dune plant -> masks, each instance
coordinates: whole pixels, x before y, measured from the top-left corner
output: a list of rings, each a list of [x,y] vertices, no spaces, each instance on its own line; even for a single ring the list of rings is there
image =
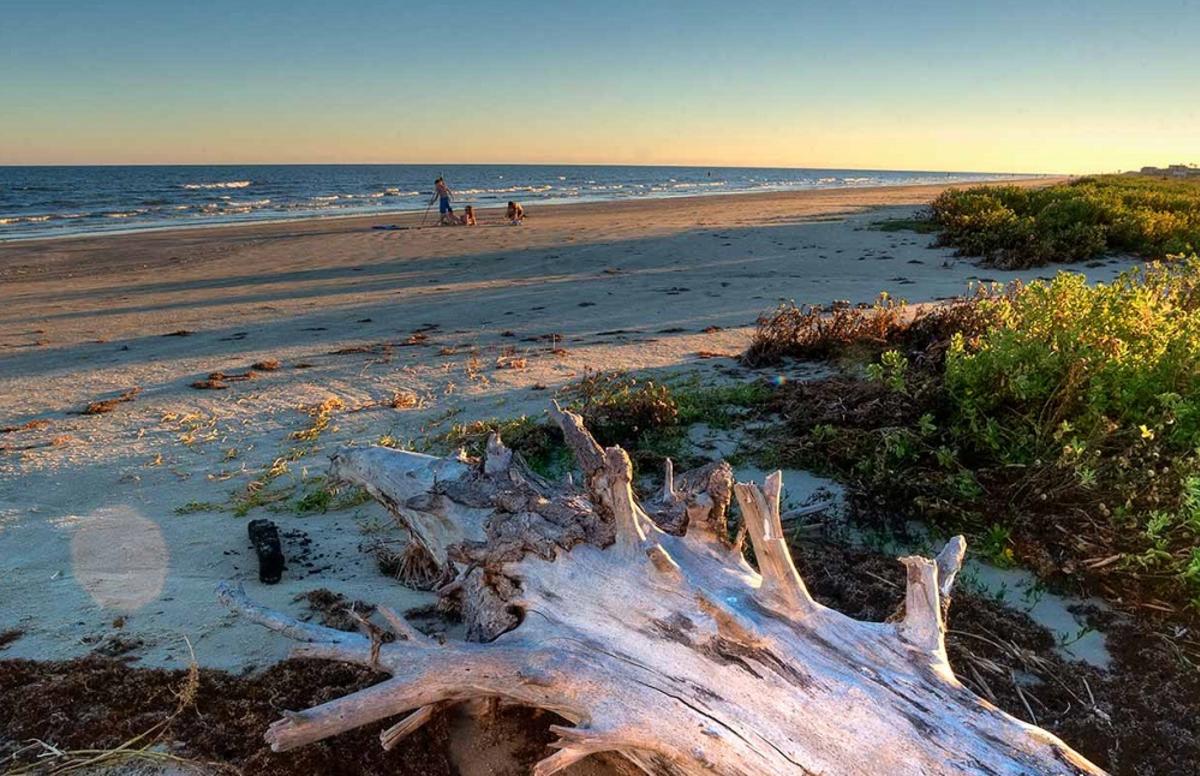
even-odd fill
[[[1200,603],[1200,552],[1200,342],[1200,261],[1194,257],[1178,264],[1154,264],[1125,273],[1112,284],[1088,285],[1080,275],[1061,273],[1050,283],[1034,283],[1015,296],[984,302],[993,307],[994,325],[972,343],[955,336],[945,360],[945,383],[955,412],[957,440],[982,460],[1026,472],[1031,485],[1025,496],[1036,500],[1071,500],[1104,516],[1124,548],[1122,566],[1178,576]]]
[[[1066,184],[1037,188],[990,186],[947,190],[931,204],[932,221],[942,229],[937,242],[957,248],[963,255],[983,257],[1000,267],[1016,268],[1085,260],[1110,252],[1127,252],[1154,259],[1200,250],[1200,181],[1185,179],[1175,180],[1145,176],[1109,175],[1079,179]]]
[[[862,379],[849,374],[787,387],[774,402],[793,432],[775,445],[780,464],[816,467],[848,481],[863,520],[919,516],[944,528],[971,532],[985,546],[1004,531],[1003,548],[1044,573],[1104,577],[1103,592],[1164,607],[1200,609],[1200,259],[1192,257],[1130,270],[1111,283],[1091,285],[1072,272],[975,299],[973,315],[953,318],[973,324],[941,341],[945,329],[931,329],[925,347],[884,351]],[[930,351],[945,353],[941,359],[927,357]]]

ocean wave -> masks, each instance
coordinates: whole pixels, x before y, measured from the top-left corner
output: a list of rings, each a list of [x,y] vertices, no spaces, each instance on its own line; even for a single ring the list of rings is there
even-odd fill
[[[249,200],[237,200],[228,196],[223,196],[217,200],[195,205],[178,205],[173,208],[177,210],[194,209],[198,209],[211,212],[236,207],[258,207],[268,205],[273,201],[269,198],[264,198]]]
[[[231,189],[236,189],[245,188],[251,185],[251,181],[247,180],[241,181],[212,182],[198,183],[186,183],[182,184],[182,188],[192,190]]]
[[[408,197],[421,195],[421,191],[402,191],[396,187],[388,187],[381,191],[376,192],[366,195],[370,198],[397,197],[406,196]]]
[[[495,194],[514,193],[543,193],[552,190],[554,186],[548,185],[529,185],[525,186],[515,186],[499,188],[473,188],[460,190],[455,193],[463,195]]]
[[[24,223],[41,223],[54,219],[55,215],[32,215],[30,216],[23,216],[0,218],[0,225],[6,225]]]

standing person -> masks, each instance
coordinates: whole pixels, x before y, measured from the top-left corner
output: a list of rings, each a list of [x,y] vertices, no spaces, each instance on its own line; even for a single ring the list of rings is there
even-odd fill
[[[451,200],[453,193],[449,187],[445,183],[443,178],[440,177],[435,180],[435,191],[429,204],[432,205],[435,200],[439,202],[439,214],[441,223],[445,224],[454,217],[454,212],[451,204]]]

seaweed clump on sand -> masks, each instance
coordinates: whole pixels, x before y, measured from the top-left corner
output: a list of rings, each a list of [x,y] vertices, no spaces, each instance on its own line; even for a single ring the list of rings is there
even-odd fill
[[[309,707],[370,686],[388,677],[365,668],[329,661],[290,659],[248,676],[205,669],[193,671],[138,668],[120,660],[94,656],[63,662],[0,660],[0,768],[13,771],[32,766],[45,748],[30,743],[36,738],[65,751],[115,749],[169,719],[158,735],[173,755],[208,765],[271,776],[305,773],[447,776],[458,773],[457,757],[477,758],[500,737],[505,743],[496,773],[523,773],[550,751],[552,715],[519,708],[491,709],[483,723],[470,727],[452,712],[441,712],[389,752],[380,747],[378,734],[395,720],[386,720],[290,752],[272,753],[261,735],[285,710]],[[1108,671],[1063,658],[1052,635],[1027,617],[990,599],[962,591],[951,608],[947,646],[952,663],[963,682],[1007,712],[1052,731],[1116,776],[1200,771],[1200,672],[1183,662],[1171,644],[1119,615],[1104,625],[1113,663]],[[821,541],[807,541],[794,548],[798,567],[818,600],[853,617],[881,620],[896,612],[905,592],[904,568],[891,557]],[[342,614],[348,601],[326,591],[314,591],[308,600],[318,613]],[[627,771],[606,765],[593,773],[619,774]]]
[[[456,772],[447,757],[446,721],[436,718],[389,753],[380,748],[377,734],[389,724],[384,721],[293,752],[273,753],[261,736],[283,710],[309,707],[374,684],[386,677],[366,669],[327,661],[287,660],[252,676],[235,676],[221,671],[200,670],[190,703],[173,716],[159,736],[178,756],[201,763],[223,765],[245,773],[276,775],[307,773],[344,774],[396,774],[412,776],[450,776]],[[45,748],[29,745],[36,738],[62,751],[115,750],[145,734],[178,708],[180,688],[188,682],[188,671],[138,668],[116,659],[90,657],[61,662],[14,660],[0,661],[0,747],[0,767],[10,772],[44,763]]]

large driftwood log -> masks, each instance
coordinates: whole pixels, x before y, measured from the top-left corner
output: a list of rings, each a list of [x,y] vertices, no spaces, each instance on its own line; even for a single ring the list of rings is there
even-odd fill
[[[402,713],[407,715],[380,737],[387,748],[425,722],[442,705],[485,698],[546,709],[571,722],[557,727],[557,751],[534,767],[536,776],[548,776],[595,752],[617,753],[651,774],[1093,774],[1101,771],[1052,735],[1006,714],[960,685],[949,667],[944,646],[944,610],[966,546],[960,536],[935,559],[904,557],[908,580],[902,615],[887,623],[859,622],[815,602],[798,574],[781,530],[778,472],[762,485],[733,484],[729,467],[722,463],[674,477],[669,465],[662,492],[640,504],[632,492],[630,460],[620,448],[601,449],[573,413],[553,411],[580,464],[585,488],[550,486],[494,438],[481,464],[376,448],[348,448],[334,458],[335,475],[364,485],[396,515],[435,561],[455,578],[441,592],[459,603],[471,640],[435,643],[385,606],[378,612],[397,640],[383,644],[379,626],[364,622],[364,636],[313,626],[258,608],[240,589],[222,586],[222,600],[254,621],[301,641],[297,654],[365,664],[393,674],[391,680],[303,712],[289,713],[265,733],[274,750],[290,749]],[[732,492],[736,496],[758,570],[749,564],[725,523]]]

